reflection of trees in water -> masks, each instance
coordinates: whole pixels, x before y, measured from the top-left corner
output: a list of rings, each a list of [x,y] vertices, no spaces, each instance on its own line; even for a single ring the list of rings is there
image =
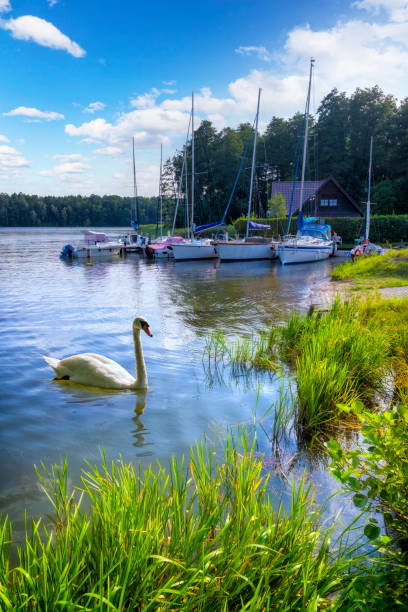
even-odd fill
[[[221,328],[228,333],[248,333],[253,328],[280,318],[280,310],[276,302],[274,265],[269,262],[243,262],[225,263],[187,262],[183,263],[175,262],[171,270],[172,280],[168,288],[168,298],[179,307],[179,314],[187,324],[201,333]]]
[[[299,267],[293,266],[280,266],[279,262],[271,261],[216,262],[197,261],[187,262],[168,262],[162,267],[160,277],[162,284],[160,299],[168,300],[172,306],[177,305],[179,315],[187,325],[195,329],[200,334],[221,328],[227,334],[246,334],[263,325],[268,325],[273,321],[279,321],[294,309],[308,308],[310,297],[310,287],[327,275],[326,268],[322,268],[317,264],[305,264]]]

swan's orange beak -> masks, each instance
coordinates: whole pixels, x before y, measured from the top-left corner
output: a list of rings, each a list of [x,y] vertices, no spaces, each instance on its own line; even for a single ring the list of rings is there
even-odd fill
[[[146,324],[145,323],[142,327],[142,328],[149,337],[153,337],[153,335],[150,330],[149,326]]]

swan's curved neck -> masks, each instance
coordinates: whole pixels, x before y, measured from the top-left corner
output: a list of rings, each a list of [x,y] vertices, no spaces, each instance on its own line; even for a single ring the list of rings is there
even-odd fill
[[[136,376],[134,385],[132,385],[133,388],[137,389],[148,388],[148,382],[145,364],[143,353],[142,345],[140,337],[140,330],[135,330],[134,328],[133,333],[135,351],[136,371]]]

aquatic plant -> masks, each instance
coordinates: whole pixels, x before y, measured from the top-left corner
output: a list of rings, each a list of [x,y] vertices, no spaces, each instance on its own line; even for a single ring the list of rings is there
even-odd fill
[[[108,465],[105,457],[101,468],[88,466],[83,473],[81,491],[68,492],[67,464],[47,470],[44,466],[37,473],[53,506],[53,521],[51,529],[40,520],[31,522],[31,532],[28,527],[25,544],[18,548],[18,560],[14,568],[9,561],[11,530],[6,517],[0,530],[0,598],[2,610],[203,610],[277,610],[281,611],[316,610],[323,606],[333,609],[351,593],[355,580],[365,572],[365,556],[339,539],[337,545],[329,542],[334,529],[321,527],[321,509],[314,504],[311,487],[303,479],[292,486],[292,497],[289,511],[274,506],[268,496],[268,479],[262,473],[262,461],[256,458],[245,432],[228,435],[224,453],[220,458],[206,443],[197,443],[191,450],[189,462],[173,457],[168,470],[159,465],[142,471],[140,464],[136,469],[122,461]]]
[[[279,368],[279,363],[276,352],[276,343],[279,336],[278,330],[275,326],[271,325],[269,329],[264,329],[260,331],[248,338],[241,338],[230,340],[219,330],[214,334],[207,335],[204,351],[209,363],[219,364],[220,363],[227,363],[232,367],[232,372],[238,374],[250,369],[260,369],[277,371]]]
[[[283,325],[272,324],[268,332],[264,331],[254,339],[246,339],[228,344],[224,336],[212,337],[212,353],[208,352],[209,360],[221,354],[223,359],[232,364],[233,370],[258,368],[276,371],[282,368],[283,361],[295,370],[297,387],[297,423],[300,428],[312,430],[323,427],[339,418],[337,405],[362,400],[368,405],[375,404],[376,399],[386,393],[391,379],[397,393],[408,395],[408,299],[384,299],[377,295],[371,294],[365,298],[344,300],[337,296],[327,311],[314,311],[304,314],[294,312]]]
[[[328,441],[327,445],[332,461],[330,471],[342,484],[345,491],[353,496],[354,505],[366,512],[365,534],[377,548],[385,564],[382,574],[378,574],[372,585],[382,597],[384,608],[392,601],[391,609],[408,608],[408,409],[408,405],[400,404],[395,409],[378,412],[368,412],[361,403],[356,402],[350,405],[339,406],[342,411],[354,413],[360,421],[363,438],[360,444],[351,450],[343,449],[337,440]],[[383,520],[385,525],[385,532],[380,528]],[[382,513],[382,521],[377,520],[378,514]]]

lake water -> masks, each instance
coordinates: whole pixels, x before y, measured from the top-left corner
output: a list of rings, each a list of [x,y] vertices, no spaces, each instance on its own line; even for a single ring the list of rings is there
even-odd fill
[[[314,300],[319,288],[328,280],[336,258],[320,263],[283,267],[277,262],[242,263],[149,261],[138,255],[93,262],[93,266],[59,259],[61,246],[81,239],[83,231],[79,229],[1,229],[0,233],[0,513],[9,515],[17,542],[23,533],[24,509],[36,517],[50,509],[32,467],[42,461],[48,466],[68,457],[71,483],[78,484],[84,457],[92,463],[99,463],[102,447],[111,461],[123,456],[126,461],[149,463],[158,460],[166,465],[171,453],[187,453],[191,443],[230,425],[253,423],[255,414],[263,414],[279,395],[279,381],[266,375],[223,380],[211,380],[202,362],[206,335],[219,329],[230,336],[244,336],[286,316],[294,309],[305,311]],[[134,373],[134,353],[131,327],[133,318],[141,313],[148,319],[154,338],[142,337],[150,388],[145,396],[132,392],[109,392],[53,380],[53,373],[41,355],[60,358],[82,352],[94,352],[108,356]],[[298,477],[305,467],[312,482],[317,486],[317,499],[324,500],[338,487],[321,462],[301,454],[291,473]],[[268,418],[258,430],[258,450],[266,454],[266,465],[272,452],[268,438]],[[342,507],[346,513],[353,513],[348,500],[337,496],[327,507],[328,520]],[[272,482],[277,497],[285,499],[288,487],[284,478],[274,474]],[[289,436],[284,455],[288,459],[297,453],[296,441]],[[111,236],[121,231],[109,229]]]

